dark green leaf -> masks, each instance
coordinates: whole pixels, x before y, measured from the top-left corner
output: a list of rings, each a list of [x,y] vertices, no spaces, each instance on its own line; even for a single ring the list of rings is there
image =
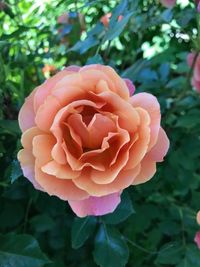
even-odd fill
[[[95,228],[96,224],[96,218],[94,217],[88,216],[88,217],[81,219],[83,218],[75,218],[72,228],[72,234],[71,232],[72,242],[72,247],[75,249],[80,248],[85,242],[93,232]]]
[[[128,261],[129,256],[129,252],[128,247],[125,241],[120,233],[116,230],[112,228],[106,227],[105,225],[101,225],[97,234],[95,241],[95,248],[93,254],[95,262],[101,267],[124,267]]]
[[[23,175],[22,172],[21,167],[19,163],[19,161],[15,160],[14,160],[11,165],[11,176],[10,174],[11,183],[14,183],[19,177]]]
[[[134,213],[133,205],[128,193],[126,192],[124,192],[121,197],[121,202],[117,208],[113,213],[103,216],[102,219],[106,222],[104,223],[111,224],[117,224],[124,221],[125,220],[132,214]]]
[[[32,236],[23,234],[24,235],[9,234],[7,235],[0,235],[0,266],[3,267],[41,267],[45,264],[49,263],[49,261],[45,255],[42,252],[38,244],[38,243]]]

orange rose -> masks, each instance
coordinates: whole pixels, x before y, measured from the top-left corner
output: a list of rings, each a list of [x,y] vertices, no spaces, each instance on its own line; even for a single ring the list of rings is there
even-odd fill
[[[31,181],[35,188],[68,201],[74,212],[81,217],[88,215],[102,215],[113,211],[120,202],[120,193],[129,186],[143,183],[149,180],[156,172],[156,162],[162,162],[169,146],[168,138],[160,125],[161,116],[159,103],[153,95],[146,93],[140,93],[130,97],[129,88],[133,91],[134,87],[128,82],[119,77],[111,67],[100,65],[91,65],[81,68],[74,66],[69,67],[60,72],[35,89],[26,100],[19,113],[19,124],[23,133],[21,141],[24,148],[18,152],[18,156],[24,175]]]

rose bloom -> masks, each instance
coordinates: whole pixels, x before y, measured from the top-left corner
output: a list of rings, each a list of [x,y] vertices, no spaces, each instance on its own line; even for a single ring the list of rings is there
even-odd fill
[[[199,249],[200,249],[200,231],[198,231],[195,236],[194,241]]]
[[[133,93],[134,86],[120,78],[111,67],[100,65],[90,65],[83,67],[71,66],[58,73],[36,88],[25,101],[19,113],[19,124],[23,133],[21,140],[24,149],[19,151],[18,156],[23,172],[35,188],[48,193],[68,202],[74,212],[81,217],[92,215],[98,216],[112,212],[120,202],[120,196],[123,190],[131,185],[141,184],[152,178],[156,171],[156,162],[161,162],[166,154],[169,146],[169,142],[165,132],[160,125],[161,118],[159,102],[153,95],[146,93],[140,93],[130,96],[129,86]]]
[[[200,211],[198,211],[196,219],[198,224],[200,225]]]
[[[195,64],[193,74],[192,80],[192,84],[198,93],[199,91],[200,93],[200,56],[198,56]],[[188,53],[187,61],[189,66],[192,67],[193,61],[194,61],[195,53],[190,53],[189,55]]]
[[[161,4],[165,7],[170,8],[174,7],[176,4],[176,0],[160,0]]]
[[[112,13],[109,13],[105,14],[105,15],[101,17],[100,21],[102,22],[105,27],[108,27],[109,26],[110,18],[112,17]],[[123,17],[121,14],[118,18],[118,21],[120,21],[124,18]]]

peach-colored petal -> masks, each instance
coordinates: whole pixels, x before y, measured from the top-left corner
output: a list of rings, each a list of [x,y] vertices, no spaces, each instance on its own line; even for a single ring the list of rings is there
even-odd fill
[[[22,131],[23,132],[32,127],[35,126],[35,114],[34,110],[33,101],[35,94],[37,90],[37,87],[25,100],[25,101],[19,112],[18,119],[20,128]]]
[[[119,117],[118,122],[120,127],[125,129],[129,132],[135,132],[140,122],[140,118],[138,114],[132,106],[132,105],[125,101],[120,97],[118,95],[111,92],[103,92],[98,95],[108,104],[103,107],[103,110],[107,111],[114,114],[115,115]]]
[[[51,153],[51,151],[55,143],[55,139],[53,136],[49,135],[39,135],[33,138],[33,154],[37,160],[39,166],[41,167],[46,164],[50,161],[52,160]]]
[[[68,201],[70,206],[76,215],[80,217],[91,216],[101,216],[113,212],[119,204],[121,200],[120,197],[120,193],[116,193],[101,197],[90,197],[87,199],[79,201]]]
[[[108,184],[98,184],[94,183],[91,179],[87,178],[90,176],[90,171],[86,170],[82,172],[81,176],[73,180],[76,186],[88,192],[89,195],[95,196],[99,197],[118,192],[122,190],[131,185],[134,179],[138,174],[140,171],[140,164],[133,169],[129,170],[123,170],[121,171],[113,182]],[[106,176],[106,171],[105,173],[105,178]]]
[[[48,96],[45,101],[39,108],[36,114],[35,121],[38,127],[42,130],[48,132],[53,122],[55,116],[59,110],[60,110],[61,106],[57,98],[51,95],[52,96]]]
[[[140,107],[146,110],[149,114],[151,120],[150,127],[151,133],[151,137],[148,150],[150,150],[155,144],[157,140],[160,127],[161,114],[160,113],[160,106],[158,102],[156,97],[150,94],[146,93],[140,93],[135,95],[130,98],[130,102],[134,108],[139,107]]]
[[[78,177],[79,175],[80,177],[80,172],[76,171],[73,171],[68,164],[63,165],[59,164],[55,161],[51,161],[49,162],[41,168],[43,172],[47,173],[47,174],[55,176],[61,179],[73,179]]]
[[[88,126],[86,126],[82,119],[82,116],[79,114],[72,114],[67,121],[68,121],[69,124],[80,137],[81,138],[83,147],[94,149],[100,147],[103,139],[109,132],[115,131],[116,127],[114,122],[109,118],[103,115],[99,114],[95,114],[90,122]]]
[[[33,185],[36,189],[43,191],[42,187],[36,182],[35,177],[34,167],[35,165],[35,159],[30,151],[26,149],[23,149],[19,151],[17,157],[20,163],[23,173],[23,174]]]
[[[35,136],[43,134],[45,132],[42,132],[39,128],[35,127],[31,127],[33,128],[30,128],[23,133],[21,140],[22,146],[27,149],[32,150],[32,141]]]
[[[35,113],[38,109],[44,102],[47,97],[48,96],[52,93],[51,92],[58,82],[64,78],[65,77],[74,72],[72,71],[70,71],[65,68],[65,69],[57,73],[57,74],[50,78],[46,80],[43,84],[38,87],[34,97],[34,107]]]
[[[166,155],[169,148],[169,140],[165,132],[162,128],[160,128],[158,137],[156,145],[152,148],[148,154],[151,159],[157,162],[162,162],[165,155]]]
[[[71,180],[63,179],[59,179],[54,176],[46,174],[47,173],[42,172],[37,164],[37,160],[36,162],[35,169],[35,178],[36,180],[45,191],[46,192],[50,195],[54,195],[58,197],[63,200],[81,200],[87,198],[88,198],[88,194],[83,190],[77,188]]]
[[[110,90],[118,95],[125,100],[128,100],[129,96],[129,91],[124,80],[119,77],[118,74],[111,68],[112,67],[95,64],[96,65],[89,65],[82,68],[81,67],[80,73],[84,84],[85,81],[85,85],[81,85],[87,87],[86,84],[87,84],[89,88],[95,88],[99,81],[102,80],[106,81],[107,84]]]
[[[140,125],[137,132],[136,131],[137,136],[137,140],[134,142],[130,148],[129,153],[129,160],[127,164],[126,165],[125,169],[132,169],[139,164],[147,152],[150,140],[150,130],[149,126],[150,120],[149,114],[144,110],[145,109],[139,108],[134,109],[137,111],[140,117]]]
[[[151,160],[148,156],[148,155],[142,160],[141,165],[141,170],[140,172],[133,181],[133,183],[131,184],[135,185],[140,184],[146,182],[151,179],[154,175],[156,171],[156,162]]]

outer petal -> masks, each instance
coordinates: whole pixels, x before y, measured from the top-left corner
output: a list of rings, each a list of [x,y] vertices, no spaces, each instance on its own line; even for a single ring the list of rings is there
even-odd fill
[[[142,161],[141,164],[141,170],[139,174],[136,177],[133,182],[133,185],[135,185],[147,182],[149,180],[153,177],[156,171],[156,162],[151,160],[147,155]]]
[[[88,197],[88,195],[85,191],[80,189],[74,185],[74,184],[71,180],[61,179],[56,178],[55,176],[49,175],[41,171],[41,170],[38,166],[36,160],[35,173],[35,178],[37,182],[41,185],[45,192],[46,192],[50,195],[54,195],[58,197],[63,200],[80,200],[84,199]]]
[[[160,128],[157,142],[156,144],[151,150],[148,154],[151,159],[156,161],[157,162],[162,162],[165,155],[166,155],[169,148],[169,140],[163,128]]]
[[[34,96],[36,92],[37,88],[26,98],[25,102],[21,108],[19,112],[18,118],[19,122],[20,129],[23,131],[21,132],[23,132],[32,127],[35,126],[35,115],[33,103],[34,99]]]
[[[36,189],[43,191],[42,187],[36,182],[35,177],[34,164],[35,166],[35,159],[29,150],[23,149],[19,151],[17,157],[20,163],[23,173],[23,174],[33,185]]]
[[[197,245],[197,246],[200,250],[200,231],[196,233],[195,238],[194,240]]]
[[[99,216],[107,214],[113,212],[121,201],[120,196],[120,192],[116,193],[101,197],[90,197],[87,199],[80,201],[68,201],[70,206],[76,215],[80,217],[91,216],[91,215],[95,216]]]
[[[133,106],[134,107],[140,107],[146,110],[149,114],[151,120],[150,124],[151,136],[148,151],[156,144],[160,127],[161,114],[160,113],[160,106],[158,102],[156,97],[150,94],[146,93],[140,93],[135,95],[130,98],[130,102]]]
[[[129,90],[130,96],[132,96],[133,95],[135,91],[135,87],[131,80],[126,78],[124,78],[124,80]]]

